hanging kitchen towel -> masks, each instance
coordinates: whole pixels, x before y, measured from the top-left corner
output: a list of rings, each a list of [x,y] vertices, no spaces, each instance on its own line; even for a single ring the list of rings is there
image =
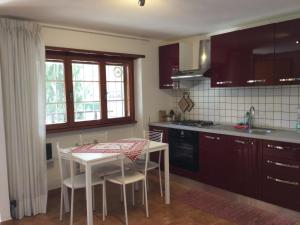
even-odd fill
[[[188,106],[186,110],[190,112],[194,106],[194,102],[190,99],[189,94],[186,92],[184,95],[184,99],[185,97],[187,104],[188,102]]]
[[[184,96],[183,96],[179,102],[178,104],[182,112],[184,113],[187,109],[189,105],[187,101]]]

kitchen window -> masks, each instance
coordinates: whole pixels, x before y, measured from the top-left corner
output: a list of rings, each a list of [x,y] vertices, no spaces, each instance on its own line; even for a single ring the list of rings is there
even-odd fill
[[[93,52],[81,50],[48,47],[46,51],[46,122],[47,132],[55,132],[99,127],[126,124],[135,122],[134,105],[133,60],[144,56],[112,53]]]

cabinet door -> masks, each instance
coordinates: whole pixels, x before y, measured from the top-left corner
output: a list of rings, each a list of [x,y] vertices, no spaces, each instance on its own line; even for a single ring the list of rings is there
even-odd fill
[[[224,188],[225,186],[225,169],[226,165],[225,164],[224,159],[226,152],[227,145],[225,136],[216,134],[206,133],[200,133],[199,149],[200,153],[200,176],[201,176],[200,180],[212,185]]]
[[[225,160],[227,164],[227,186],[229,190],[242,194],[253,197],[258,197],[259,189],[259,181],[258,170],[259,162],[258,153],[256,147],[256,140],[247,138],[235,137],[230,137],[228,153],[226,156]]]
[[[300,18],[295,20],[287,21],[275,24],[275,69],[274,67],[275,74],[276,84],[284,85],[295,84],[300,84],[300,29],[299,31],[300,23]]]
[[[173,82],[171,78],[171,77],[174,73],[178,71],[179,67],[179,43],[168,45],[158,47],[159,48],[159,75],[160,89],[169,89],[173,88]]]
[[[241,86],[248,86],[272,84],[273,80],[274,47],[273,41],[274,37],[274,25],[265,25],[267,26],[262,26],[223,34],[212,37],[211,46],[212,84],[211,82],[212,87],[223,87],[232,86],[236,87]]]

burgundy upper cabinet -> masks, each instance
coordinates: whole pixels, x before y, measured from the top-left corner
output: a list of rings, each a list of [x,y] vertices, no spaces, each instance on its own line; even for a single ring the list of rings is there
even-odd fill
[[[274,25],[266,25],[258,27],[212,36],[211,41],[211,54],[212,76],[212,81],[211,83],[212,87],[233,87],[259,85],[267,85],[272,83],[273,75],[274,47]]]
[[[172,44],[159,47],[159,75],[160,89],[172,89],[173,87],[173,82],[171,78],[171,77],[174,73],[178,71],[179,67],[179,43],[175,43],[177,44]]]
[[[275,84],[281,84],[279,85],[290,84],[300,84],[300,18],[295,20],[287,21],[275,24],[275,80]]]

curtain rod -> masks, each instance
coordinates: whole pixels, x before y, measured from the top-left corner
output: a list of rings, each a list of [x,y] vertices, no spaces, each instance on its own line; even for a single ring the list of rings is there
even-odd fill
[[[66,27],[64,26],[54,25],[42,23],[40,23],[41,26],[45,28],[48,28],[57,29],[71,31],[85,33],[93,34],[102,36],[106,36],[120,38],[126,39],[137,40],[146,42],[150,42],[150,40],[148,39],[143,38],[139,37],[123,35],[120,35],[112,33],[108,33],[92,30],[90,30],[79,28]]]

